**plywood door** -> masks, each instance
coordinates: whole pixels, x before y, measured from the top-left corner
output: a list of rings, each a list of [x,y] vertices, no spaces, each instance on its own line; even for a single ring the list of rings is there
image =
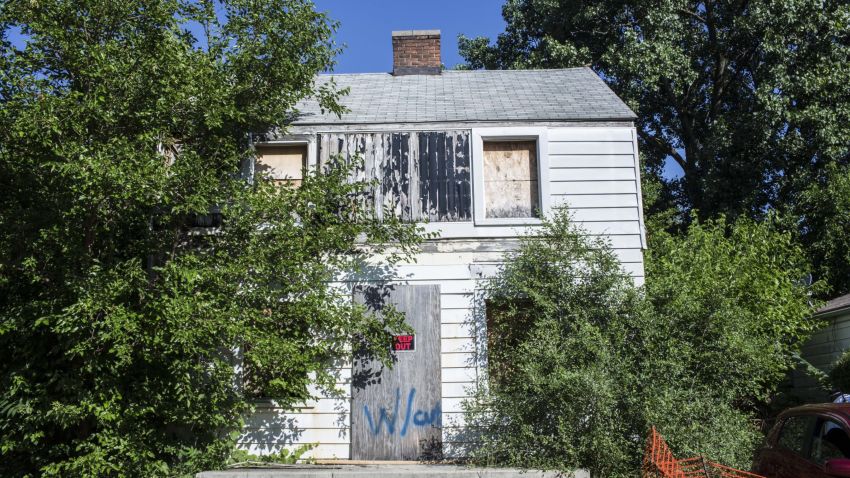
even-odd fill
[[[358,460],[408,460],[435,459],[441,457],[441,415],[440,324],[440,285],[366,287],[355,292],[355,301],[365,304],[379,313],[381,308],[388,304],[405,313],[407,323],[414,329],[412,350],[394,352],[395,360],[392,368],[363,355],[356,356],[353,364],[351,426],[351,458]],[[409,337],[399,337],[399,348],[407,348],[410,341]]]

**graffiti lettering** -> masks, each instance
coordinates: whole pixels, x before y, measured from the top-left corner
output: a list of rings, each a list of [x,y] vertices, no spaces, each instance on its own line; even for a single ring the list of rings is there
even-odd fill
[[[429,410],[418,409],[413,412],[413,405],[416,392],[416,388],[411,388],[407,396],[405,407],[404,420],[399,431],[399,436],[405,437],[411,421],[414,427],[437,426],[441,426],[441,405],[439,401]],[[396,433],[401,402],[401,394],[400,389],[396,388],[396,395],[395,404],[392,412],[388,412],[386,408],[380,407],[378,411],[378,416],[374,418],[367,405],[364,404],[364,412],[370,431],[375,435],[381,434],[382,424],[385,424],[388,434],[392,435]]]

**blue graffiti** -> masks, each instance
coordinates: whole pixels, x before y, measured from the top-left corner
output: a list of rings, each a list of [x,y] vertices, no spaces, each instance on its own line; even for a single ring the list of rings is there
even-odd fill
[[[426,410],[418,409],[411,414],[416,393],[416,388],[411,388],[407,396],[405,407],[405,411],[404,420],[399,433],[401,437],[405,436],[412,421],[413,426],[417,427],[436,426],[441,426],[441,403],[438,401],[431,410]],[[391,414],[383,407],[379,408],[377,420],[370,411],[368,405],[364,405],[364,413],[366,417],[370,431],[375,435],[380,434],[383,423],[385,426],[389,435],[395,434],[399,412],[401,405],[401,393],[397,387],[394,408]]]

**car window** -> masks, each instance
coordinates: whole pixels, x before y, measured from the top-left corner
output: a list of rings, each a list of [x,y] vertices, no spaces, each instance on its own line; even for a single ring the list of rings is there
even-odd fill
[[[836,458],[850,458],[850,438],[845,430],[841,425],[834,421],[825,419],[819,419],[815,431],[812,447],[811,457],[813,461],[820,465],[825,464],[828,460]]]
[[[786,419],[783,423],[778,441],[779,446],[783,447],[796,453],[801,456],[806,457],[807,455],[809,443],[811,439],[816,417],[812,416],[793,416]]]

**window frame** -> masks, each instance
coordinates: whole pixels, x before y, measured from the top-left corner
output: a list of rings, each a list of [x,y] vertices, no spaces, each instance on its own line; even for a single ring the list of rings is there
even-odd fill
[[[473,221],[476,226],[503,225],[541,225],[543,217],[548,215],[551,209],[551,198],[549,187],[548,129],[544,127],[496,127],[492,128],[475,128],[471,129],[472,143],[472,177]],[[484,141],[535,141],[536,145],[538,184],[538,203],[541,217],[514,218],[486,218],[486,202],[484,183]]]
[[[247,175],[252,183],[256,173],[257,155],[258,149],[265,147],[290,146],[303,145],[307,145],[306,167],[307,171],[315,171],[317,167],[317,144],[315,135],[288,135],[275,140],[255,142],[251,144],[251,148],[254,154],[251,158],[250,163],[250,170]]]
[[[812,444],[814,439],[814,433],[818,423],[819,415],[813,414],[795,414],[784,418],[780,427],[776,440],[776,446],[781,449],[792,453],[796,456],[808,461],[810,461]],[[783,434],[787,425],[790,421],[795,419],[808,420],[809,422],[804,433],[805,441],[800,452],[787,447],[782,442]]]
[[[850,434],[843,420],[838,417],[827,415],[817,415],[817,419],[815,425],[812,435],[808,456],[808,460],[820,467],[824,467],[829,458],[822,463],[816,460],[815,454],[817,441],[824,442],[825,435],[823,433],[823,429],[826,423],[830,422],[837,426],[846,436],[850,437]],[[850,456],[843,456],[838,458],[848,459]],[[843,455],[843,450],[840,450]]]

